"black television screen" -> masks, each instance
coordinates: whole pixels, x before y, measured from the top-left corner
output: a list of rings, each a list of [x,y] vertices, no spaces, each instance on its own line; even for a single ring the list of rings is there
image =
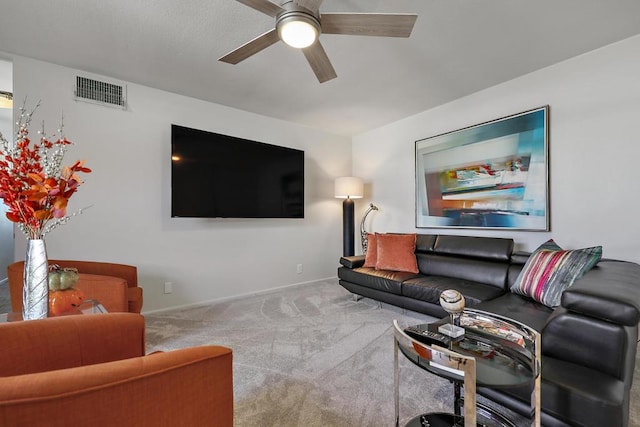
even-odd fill
[[[272,145],[176,125],[172,125],[171,140],[171,217],[228,218],[304,218],[304,151]]]

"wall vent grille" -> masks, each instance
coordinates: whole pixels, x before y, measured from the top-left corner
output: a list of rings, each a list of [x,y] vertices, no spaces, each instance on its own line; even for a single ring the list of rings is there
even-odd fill
[[[84,77],[76,76],[76,85],[74,94],[77,100],[86,101],[103,105],[119,107],[126,110],[126,86],[118,85],[91,79]]]

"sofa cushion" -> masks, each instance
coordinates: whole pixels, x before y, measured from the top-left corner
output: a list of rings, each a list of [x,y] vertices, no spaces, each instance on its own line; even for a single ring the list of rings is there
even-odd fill
[[[542,245],[530,256],[511,289],[514,293],[527,296],[549,307],[555,307],[560,305],[562,293],[596,264],[602,256],[602,246],[573,250],[561,250],[552,239]]]
[[[530,327],[539,332],[542,332],[543,328],[553,311],[552,309],[523,296],[508,292],[494,299],[484,301],[474,308],[496,314],[501,315],[522,323]]]
[[[401,285],[403,281],[416,277],[417,274],[407,272],[395,271],[377,270],[372,268],[364,267],[351,269],[342,266],[338,270],[338,275],[340,279],[377,290],[387,292],[401,296]]]
[[[504,291],[493,286],[488,285],[476,282],[441,276],[421,276],[404,281],[402,285],[402,294],[407,297],[438,304],[440,295],[444,290],[451,289],[459,291],[465,298],[467,306],[474,306],[483,301],[495,298],[503,294]]]
[[[400,271],[414,273],[418,273],[418,268],[415,254],[416,240],[416,234],[376,234],[377,259],[375,268],[378,270]]]

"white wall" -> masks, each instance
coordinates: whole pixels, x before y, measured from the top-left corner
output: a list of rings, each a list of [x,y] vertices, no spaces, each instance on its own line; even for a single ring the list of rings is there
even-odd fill
[[[0,201],[0,283],[5,283],[7,275],[6,272],[6,267],[13,262],[13,254],[14,250],[13,237],[14,233],[13,224],[5,217],[7,209],[5,204]],[[12,92],[12,64],[11,62],[0,59],[0,91]],[[12,121],[12,110],[8,109],[0,108],[0,132],[8,141],[12,141],[12,134],[13,130]]]
[[[63,111],[66,135],[75,145],[66,156],[67,164],[84,157],[93,172],[86,176],[86,182],[70,200],[71,210],[92,205],[87,211],[51,233],[46,239],[49,258],[99,260],[138,265],[139,279],[144,289],[145,311],[238,295],[335,276],[341,249],[341,203],[333,195],[333,178],[351,173],[351,148],[349,139],[281,121],[133,84],[127,83],[129,109],[124,111],[73,100],[73,85],[78,71],[14,55],[14,91],[18,100],[28,97],[31,105],[41,99],[42,105],[34,122],[45,119],[45,127],[53,133]],[[172,123],[305,150],[305,220],[170,219],[170,127]],[[17,234],[15,257],[23,260],[25,240]],[[167,281],[174,282],[172,295],[162,294]],[[304,264],[304,273],[296,274],[297,263]],[[111,81],[107,78],[80,72],[81,75]],[[205,193],[207,183],[200,183]]]
[[[532,250],[548,238],[553,238],[562,246],[568,249],[602,244],[605,256],[640,262],[639,188],[640,130],[640,35],[552,66],[353,138],[353,173],[370,182],[371,200],[381,209],[372,218],[369,229],[380,232],[394,231],[515,237],[518,249]],[[414,141],[523,111],[550,104],[550,172],[551,232],[511,232],[415,228],[414,181]],[[360,203],[360,212],[367,204]]]
[[[27,97],[30,104],[43,100],[36,121],[44,120],[48,131],[56,130],[60,115],[64,111],[67,137],[76,143],[67,156],[68,163],[83,157],[94,171],[71,201],[71,210],[90,205],[94,206],[46,238],[50,258],[91,259],[136,264],[145,294],[145,311],[250,293],[275,287],[335,276],[336,262],[341,252],[341,202],[333,198],[333,178],[353,173],[367,180],[365,199],[356,202],[358,219],[372,200],[381,210],[370,215],[367,228],[377,231],[409,231],[515,237],[519,249],[531,250],[551,236],[567,249],[602,244],[605,256],[640,261],[640,232],[635,213],[640,211],[637,184],[637,159],[640,154],[638,123],[640,112],[640,37],[635,37],[486,90],[353,138],[353,153],[348,139],[297,125],[128,83],[129,110],[125,111],[74,101],[72,95],[75,74],[108,79],[14,55],[0,55],[14,62],[14,90],[17,101]],[[499,232],[495,231],[415,229],[414,213],[414,141],[547,104],[550,105],[551,232]],[[173,123],[306,150],[306,218],[302,220],[227,220],[170,219],[169,207],[170,127]],[[25,239],[17,234],[15,259],[23,259]],[[174,294],[163,295],[165,281],[174,282]],[[297,263],[304,264],[304,274],[296,274]]]

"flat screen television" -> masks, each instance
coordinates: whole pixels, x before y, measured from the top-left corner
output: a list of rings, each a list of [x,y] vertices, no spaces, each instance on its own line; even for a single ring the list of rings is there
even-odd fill
[[[171,217],[222,218],[304,218],[304,151],[249,140],[185,127],[173,124],[171,134]]]

